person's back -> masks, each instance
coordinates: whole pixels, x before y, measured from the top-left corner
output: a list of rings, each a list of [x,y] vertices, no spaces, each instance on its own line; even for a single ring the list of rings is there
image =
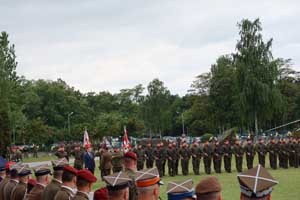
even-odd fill
[[[54,200],[65,200],[72,199],[75,195],[74,189],[76,188],[76,183],[77,169],[74,168],[68,165],[64,166],[62,177],[62,181],[63,183],[60,190],[59,190],[55,196]]]

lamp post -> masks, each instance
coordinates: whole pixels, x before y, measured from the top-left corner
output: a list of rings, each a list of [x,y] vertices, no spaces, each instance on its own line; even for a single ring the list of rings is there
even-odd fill
[[[68,114],[68,132],[70,136],[70,118],[73,113],[74,112],[72,112]]]
[[[182,134],[185,134],[185,130],[184,119],[183,113],[181,114],[182,122]]]
[[[184,119],[184,115],[182,111],[181,115],[182,127],[182,134],[185,134],[185,125],[184,122],[185,124]],[[180,114],[180,112],[178,111],[175,113]]]

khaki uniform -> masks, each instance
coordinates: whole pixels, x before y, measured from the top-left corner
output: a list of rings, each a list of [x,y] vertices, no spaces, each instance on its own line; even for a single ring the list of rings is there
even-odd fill
[[[55,196],[54,200],[68,200],[72,199],[75,195],[70,189],[63,186],[62,186],[60,190],[60,192],[59,190]]]
[[[89,198],[88,194],[78,191],[75,196],[72,200],[89,200]]]
[[[7,184],[7,182],[8,184],[10,179],[7,177],[3,179],[0,184],[0,200],[4,200],[4,189]]]
[[[46,187],[42,185],[38,183],[37,182],[36,186],[34,186],[30,193],[26,195],[26,200],[41,200],[42,198],[42,194],[45,188]]]
[[[4,200],[10,200],[11,196],[12,193],[15,187],[17,186],[18,182],[19,181],[13,180],[11,179],[6,185],[4,188],[4,193],[3,191],[4,195]]]
[[[112,154],[110,152],[106,152],[102,154],[100,162],[100,166],[99,167],[101,171],[101,177],[105,176],[110,175],[111,170],[112,166],[111,162],[112,160]]]
[[[55,196],[61,188],[62,183],[60,182],[56,179],[52,179],[51,183],[48,185],[46,187],[42,195],[42,200],[53,200]]]
[[[11,198],[9,199],[14,200],[23,200],[25,195],[26,195],[27,189],[27,184],[25,183],[19,182],[21,183],[18,183],[16,187],[14,189],[11,195]]]

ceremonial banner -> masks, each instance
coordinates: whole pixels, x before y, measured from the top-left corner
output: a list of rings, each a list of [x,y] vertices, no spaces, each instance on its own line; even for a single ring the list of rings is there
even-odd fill
[[[83,145],[85,148],[86,145],[90,145],[90,142],[87,130],[85,128],[84,133]]]
[[[124,150],[124,152],[126,152],[131,149],[131,146],[128,139],[127,133],[126,126],[124,126],[124,130],[123,145],[122,146]]]

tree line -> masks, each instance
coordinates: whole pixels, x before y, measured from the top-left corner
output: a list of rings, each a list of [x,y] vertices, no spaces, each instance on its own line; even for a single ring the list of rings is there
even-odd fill
[[[83,93],[71,86],[61,79],[53,81],[47,80],[29,80],[24,77],[17,75],[16,70],[18,64],[16,60],[15,46],[9,42],[8,33],[2,32],[0,38],[0,143],[2,149],[7,145],[13,143],[27,143],[50,144],[58,141],[82,139],[82,132],[86,128],[92,138],[101,138],[105,136],[120,136],[125,125],[130,136],[180,135],[183,131],[189,135],[199,136],[208,133],[219,134],[229,128],[236,127],[241,131],[249,131],[258,132],[299,118],[300,94],[300,79],[299,72],[293,69],[290,59],[274,58],[272,54],[272,39],[264,41],[262,34],[262,26],[259,19],[253,20],[245,19],[238,23],[239,38],[233,51],[219,57],[211,67],[209,72],[198,75],[192,82],[190,90],[183,96],[172,94],[161,80],[155,79],[146,86],[140,84],[132,88],[123,89],[114,94],[107,91]],[[183,130],[182,123],[185,125]]]

